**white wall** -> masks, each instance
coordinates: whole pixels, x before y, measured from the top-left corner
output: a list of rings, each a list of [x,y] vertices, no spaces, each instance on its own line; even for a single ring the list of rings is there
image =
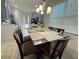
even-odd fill
[[[78,5],[78,0],[67,0],[66,2],[65,0],[65,5],[64,12],[58,16],[56,17],[55,17],[51,14],[50,14],[48,22],[48,26],[49,25],[56,27],[64,28],[66,32],[73,33],[74,34],[78,34],[78,8],[77,3]],[[55,6],[54,5],[54,7],[55,7]],[[53,13],[53,10],[52,11]]]
[[[23,12],[18,11],[20,10],[14,9],[13,13],[14,11],[14,15],[16,22],[20,25],[24,23],[24,17],[25,15],[21,13]]]
[[[10,5],[6,2],[6,5],[7,17],[8,20],[11,20],[11,15],[13,15],[13,18],[12,19],[16,21],[16,23],[20,25],[20,26],[26,23],[28,23],[28,15],[30,17],[31,12],[30,14],[30,12],[26,12],[14,7]]]

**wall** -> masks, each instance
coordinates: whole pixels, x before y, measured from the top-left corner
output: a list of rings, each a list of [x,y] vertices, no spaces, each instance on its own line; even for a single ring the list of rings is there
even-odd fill
[[[50,25],[56,27],[64,28],[66,30],[64,31],[69,33],[65,33],[71,37],[71,38],[63,54],[63,58],[61,59],[78,59],[78,36],[77,37],[78,34],[78,7],[77,3],[78,5],[78,0],[66,0],[64,11],[64,12],[59,15],[56,17],[55,17],[50,14],[49,17],[45,17],[45,21],[46,19],[45,23],[46,21],[47,25]],[[73,34],[77,34],[77,35],[73,35]],[[55,7],[54,5],[53,7]],[[52,11],[53,13],[53,10]],[[72,34],[71,35],[71,33],[72,33]]]
[[[28,19],[28,15],[30,18],[30,14],[32,13],[25,12],[21,10],[20,10],[17,8],[13,7],[6,2],[6,5],[7,17],[8,20],[15,20],[15,22],[21,26],[26,23],[27,24],[29,19],[31,18]],[[13,18],[11,18],[11,15],[13,15]]]
[[[7,19],[6,11],[5,4],[5,0],[1,0],[1,19]]]
[[[15,8],[13,12],[15,13],[13,13],[16,23],[20,25],[24,23],[24,18],[23,18],[25,15],[21,13],[21,12],[16,9]]]
[[[66,28],[66,32],[69,32],[74,34],[78,34],[78,0],[68,0],[68,2],[65,12],[64,23],[65,27],[63,28]]]
[[[14,8],[14,13],[15,21],[22,27],[25,25],[23,24],[28,24],[29,27],[31,27],[31,26],[30,22],[31,24],[32,13],[25,12],[15,9]]]
[[[56,27],[64,28],[66,32],[73,33],[74,34],[78,34],[78,8],[77,4],[78,0],[67,0],[63,2],[65,4],[64,8],[64,12],[63,9],[62,11],[63,12],[58,15],[53,15],[51,13],[48,19],[48,23],[47,21],[48,25],[50,25]],[[52,7],[52,13],[57,14],[57,12],[54,12],[53,8],[57,6],[58,5]],[[58,10],[58,13],[61,12],[61,11],[62,8],[58,9],[55,10]]]

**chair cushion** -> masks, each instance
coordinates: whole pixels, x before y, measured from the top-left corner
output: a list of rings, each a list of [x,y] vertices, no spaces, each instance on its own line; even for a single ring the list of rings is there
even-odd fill
[[[28,55],[33,53],[37,51],[37,50],[33,45],[32,41],[28,41],[22,44],[22,50],[24,55]]]
[[[23,38],[23,42],[30,41],[32,41],[30,36],[26,36]]]

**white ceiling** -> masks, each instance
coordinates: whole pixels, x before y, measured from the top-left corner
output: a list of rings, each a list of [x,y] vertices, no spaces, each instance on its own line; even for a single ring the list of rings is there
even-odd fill
[[[17,8],[14,6],[17,5],[18,6],[17,9],[27,12],[32,12],[33,10],[34,8],[35,10],[35,5],[38,5],[44,1],[42,0],[6,0],[7,3],[13,7]]]
[[[18,9],[25,12],[33,12],[34,10],[32,9],[35,9],[35,5],[39,5],[44,1],[42,0],[6,0],[7,3],[11,6],[15,8],[17,8],[14,6],[17,5],[18,6],[17,9]],[[45,0],[46,2],[46,4],[52,4],[52,5],[58,2],[65,1],[63,0]]]

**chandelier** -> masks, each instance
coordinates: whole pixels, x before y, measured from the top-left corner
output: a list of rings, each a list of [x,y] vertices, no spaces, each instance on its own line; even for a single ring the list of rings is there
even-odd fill
[[[46,3],[45,0],[43,0],[43,4],[42,2],[38,7],[36,5],[36,12],[42,14],[44,14],[45,12],[45,8],[46,10],[47,15],[48,14],[52,13],[51,12],[51,6],[47,6],[47,8],[44,7],[46,7]]]

